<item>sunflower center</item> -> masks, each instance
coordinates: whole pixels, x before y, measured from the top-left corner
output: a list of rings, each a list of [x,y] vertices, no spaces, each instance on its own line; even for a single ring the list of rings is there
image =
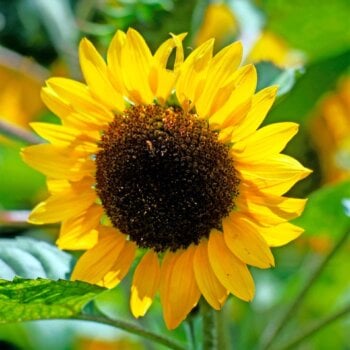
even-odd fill
[[[165,108],[155,105],[130,107],[122,116],[117,116],[102,137],[97,157],[96,188],[105,210],[113,225],[127,235],[141,247],[154,249],[159,252],[169,249],[173,251],[187,247],[192,243],[197,244],[202,237],[208,237],[212,228],[221,229],[221,221],[234,206],[234,199],[238,192],[239,181],[230,155],[228,146],[218,141],[216,133],[210,130],[206,121],[200,120],[193,114],[186,114],[179,108]]]

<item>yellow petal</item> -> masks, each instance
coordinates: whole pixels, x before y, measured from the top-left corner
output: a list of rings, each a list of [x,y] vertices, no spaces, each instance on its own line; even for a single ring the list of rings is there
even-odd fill
[[[104,277],[107,274],[113,269],[115,263],[119,256],[123,254],[126,241],[124,235],[112,228],[100,227],[99,230],[102,234],[97,244],[92,248],[84,253],[79,259],[74,268],[71,278],[73,281],[76,280],[84,281],[93,284],[98,284]]]
[[[208,254],[210,263],[218,279],[227,290],[242,300],[249,301],[253,299],[254,293],[254,282],[250,273],[246,265],[231,252],[225,243],[223,234],[215,229],[210,234],[208,245]]]
[[[41,91],[41,97],[46,106],[56,115],[62,119],[63,119],[68,115],[74,111],[72,107],[65,101],[60,98],[55,91],[48,87],[43,87]]]
[[[183,51],[182,42],[187,35],[188,34],[184,33],[179,35],[173,35],[173,33],[171,38],[167,40],[159,47],[155,53],[153,58],[153,62],[158,66],[164,69],[166,69],[168,62],[168,60],[174,48],[176,48],[176,54],[174,66],[175,71],[182,65],[183,61]]]
[[[126,40],[122,50],[122,68],[123,80],[125,87],[128,92],[128,98],[132,101],[138,104],[150,104],[153,102],[154,96],[150,87],[149,78],[152,60],[152,55],[143,37],[134,29],[129,29],[126,35]]]
[[[48,190],[50,194],[56,194],[70,189],[71,185],[69,181],[65,179],[58,179],[60,180],[54,179],[47,179],[46,183],[47,185]]]
[[[212,55],[213,46],[214,40],[209,40],[203,44],[192,52],[187,58],[180,69],[179,76],[176,86],[176,94],[178,99],[184,110],[189,110],[196,101],[196,97],[198,96],[206,77],[206,75]]]
[[[92,175],[95,168],[94,162],[88,157],[89,153],[85,153],[85,158],[80,158],[74,155],[73,150],[66,148],[59,147],[49,144],[40,144],[38,145],[30,146],[23,149],[21,153],[23,160],[32,167],[47,176],[53,179],[68,179],[74,181],[78,181],[86,176]]]
[[[304,231],[303,229],[290,223],[282,223],[282,224],[270,227],[264,227],[260,228],[260,233],[269,246],[273,247],[277,247],[282,246],[299,237]]]
[[[109,46],[107,54],[107,59],[109,71],[111,76],[111,80],[117,91],[122,92],[124,88],[122,78],[122,51],[124,47],[126,39],[125,33],[119,30],[118,30],[114,36]]]
[[[251,187],[242,185],[240,189],[240,193],[236,200],[236,204],[239,211],[255,220],[260,224],[264,226],[276,225],[301,215],[306,203],[305,199],[290,198],[261,192],[256,188],[252,186]]]
[[[245,263],[251,265],[261,268],[268,268],[274,265],[274,258],[267,244],[260,235],[255,226],[251,224],[246,218],[236,213],[232,213],[230,216],[223,219],[223,224],[224,238],[229,250]]]
[[[85,151],[89,153],[93,153],[97,152],[97,142],[100,138],[98,133],[89,132],[84,130],[84,134],[80,131],[76,129],[61,125],[45,123],[30,123],[30,125],[37,134],[51,143],[60,147],[71,147],[81,151]]]
[[[130,241],[126,241],[122,253],[118,255],[117,259],[115,261],[110,269],[103,277],[98,283],[98,285],[108,288],[112,288],[119,284],[121,280],[125,277],[128,272],[135,257],[137,247],[135,243]]]
[[[224,88],[228,82],[228,80],[232,78],[234,72],[238,67],[241,61],[243,49],[240,42],[234,42],[234,43],[224,48],[211,60],[203,91],[198,99],[196,103],[196,110],[201,117],[207,118],[215,112],[212,108],[219,92],[222,93],[221,88]]]
[[[194,270],[197,284],[200,290],[204,297],[211,306],[216,310],[220,310],[224,304],[226,300],[228,293],[227,291],[219,281],[213,271],[209,261],[208,254],[208,244],[207,240],[204,240],[198,244],[194,257]]]
[[[70,189],[66,191],[53,195],[45,201],[40,203],[34,208],[29,217],[28,222],[35,224],[41,224],[54,223],[66,220],[69,218],[78,216],[94,203],[96,199],[96,192],[92,188],[91,180],[85,179],[79,182],[72,183]]]
[[[251,109],[246,116],[240,123],[236,125],[232,134],[231,142],[236,142],[248,136],[254,132],[260,125],[265,118],[275,99],[277,92],[277,87],[271,86],[260,91],[253,96],[252,101]]]
[[[255,161],[259,157],[259,160],[281,152],[290,140],[298,131],[298,124],[287,122],[282,123],[277,123],[266,126],[258,130],[246,138],[234,144],[232,148],[234,154],[245,162]]]
[[[286,192],[298,181],[308,176],[311,172],[310,170],[302,166],[298,161],[293,158],[283,154],[279,154],[262,160],[262,161],[243,163],[236,158],[236,169],[239,171],[241,179],[245,182],[253,185],[263,192],[279,195]]]
[[[183,62],[183,53],[182,40],[185,38],[186,34],[181,34],[177,36],[173,35],[173,37],[164,42],[158,49],[155,54],[153,58],[153,62],[152,69],[150,75],[150,84],[153,92],[157,99],[159,103],[164,104],[168,98],[171,91],[175,88],[175,84],[178,74],[177,75],[178,68]],[[175,47],[176,49],[176,54],[175,58],[174,71],[167,69],[167,65],[169,57],[172,52]]]
[[[113,120],[114,116],[112,112],[106,107],[101,103],[100,103],[91,95],[88,87],[84,84],[69,79],[63,78],[51,78],[46,82],[48,87],[56,93],[60,98],[73,107],[74,111],[85,114],[89,115],[94,118],[95,122],[102,125],[107,124]],[[87,123],[90,122],[88,118]]]
[[[226,100],[221,102],[221,108],[217,108],[217,111],[210,117],[209,122],[213,129],[214,128],[223,129],[240,122],[243,120],[250,109],[252,97],[255,91],[257,82],[257,75],[255,67],[252,65],[247,65],[238,69],[234,76],[233,83],[233,90]]]
[[[136,318],[144,316],[147,311],[151,305],[154,297],[159,287],[160,279],[160,267],[157,254],[152,250],[147,253],[144,256],[137,267],[134,273],[131,291],[130,307],[133,314]]]
[[[174,329],[185,319],[187,315],[198,302],[200,295],[200,293],[196,283],[193,268],[193,261],[195,250],[195,246],[191,246],[184,250],[179,250],[175,253],[167,252],[164,258],[161,269],[160,297],[163,309],[163,315],[168,329]]]
[[[60,249],[75,250],[83,250],[92,248],[97,242],[98,238],[98,233],[96,229],[99,226],[101,217],[103,213],[103,209],[100,205],[94,204],[81,214],[79,216],[67,219],[62,223],[59,237],[56,243]]]
[[[93,95],[97,97],[102,102],[111,110],[120,112],[124,110],[125,106],[122,95],[117,91],[109,80],[107,67],[104,61],[90,41],[85,38],[81,41],[79,48],[79,56],[81,68],[85,79]]]

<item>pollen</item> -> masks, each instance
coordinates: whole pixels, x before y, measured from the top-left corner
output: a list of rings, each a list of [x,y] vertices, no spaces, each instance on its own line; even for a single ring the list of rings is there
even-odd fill
[[[197,115],[189,113],[185,114],[182,109],[174,107],[167,108],[155,105],[129,107],[123,115],[117,115],[102,137],[96,157],[96,188],[104,208],[113,225],[126,235],[140,247],[153,249],[159,253],[168,249],[173,251],[198,243],[204,237],[208,237],[212,228],[221,229],[221,221],[234,207],[234,200],[238,193],[239,179],[229,152],[229,147],[218,140],[217,133],[210,130],[207,121],[198,119]]]

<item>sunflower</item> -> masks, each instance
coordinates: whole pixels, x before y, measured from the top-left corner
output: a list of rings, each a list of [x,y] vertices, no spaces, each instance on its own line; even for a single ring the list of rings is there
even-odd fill
[[[245,301],[251,301],[254,295],[254,283],[247,265],[263,268],[275,266],[270,247],[280,246],[298,237],[303,230],[287,222],[302,212],[306,200],[281,196],[310,172],[294,159],[280,153],[299,127],[293,123],[278,123],[258,129],[276,97],[276,87],[269,87],[255,94],[257,75],[253,65],[240,66],[243,48],[239,42],[232,43],[213,57],[213,39],[193,50],[185,60],[182,41],[186,35],[173,35],[152,54],[142,36],[131,28],[126,33],[118,31],[109,46],[106,63],[87,39],[81,41],[79,53],[81,67],[86,84],[63,78],[50,78],[42,91],[42,98],[49,108],[61,118],[62,125],[31,123],[32,128],[49,143],[28,147],[23,150],[23,157],[27,163],[46,175],[50,197],[36,206],[29,217],[30,223],[39,224],[62,222],[57,245],[63,249],[87,250],[79,259],[72,274],[72,280],[80,280],[110,288],[116,286],[128,272],[137,255],[139,262],[133,275],[130,303],[134,317],[144,316],[159,290],[165,323],[169,329],[176,328],[203,296],[214,309],[220,309],[230,293]],[[168,64],[173,53],[173,65]]]

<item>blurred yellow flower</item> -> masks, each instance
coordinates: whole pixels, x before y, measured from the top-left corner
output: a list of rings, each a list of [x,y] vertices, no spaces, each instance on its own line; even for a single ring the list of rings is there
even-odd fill
[[[225,3],[213,3],[208,5],[204,14],[203,20],[199,29],[194,39],[194,45],[198,46],[210,38],[215,38],[217,48],[220,48],[228,44],[238,37],[240,30],[239,23],[236,19],[234,11]],[[291,48],[282,38],[270,31],[264,30],[256,40],[247,56],[246,62],[256,63],[262,61],[269,61],[280,67],[286,67],[295,66],[303,63],[304,59],[300,51]]]
[[[340,83],[337,91],[331,93],[325,97],[318,108],[315,116],[312,121],[311,128],[312,132],[310,133],[319,155],[321,168],[324,182],[335,182],[349,178],[350,174],[350,77],[346,77]]]
[[[86,338],[82,338],[78,340],[78,344],[73,349],[80,350],[142,350],[146,347],[135,342],[131,341],[127,339],[113,340],[92,339]]]
[[[263,31],[253,46],[248,56],[247,61],[252,62],[267,61],[272,62],[276,65],[282,67],[294,66],[302,63],[303,59],[300,53],[290,47],[284,40],[273,33],[268,31]]]
[[[296,123],[277,123],[258,129],[274,101],[277,89],[271,86],[256,93],[257,75],[253,65],[240,66],[243,50],[239,41],[229,45],[213,56],[213,40],[206,41],[184,59],[182,43],[185,35],[173,35],[152,54],[142,36],[131,28],[126,33],[118,30],[109,47],[106,64],[89,40],[83,39],[80,45],[80,63],[86,84],[63,78],[50,78],[41,94],[47,106],[61,118],[62,125],[32,123],[34,130],[49,143],[29,147],[23,150],[23,157],[27,163],[46,175],[50,197],[35,207],[30,216],[30,222],[36,224],[62,222],[58,245],[64,249],[87,250],[78,261],[72,275],[72,280],[81,280],[111,288],[117,285],[128,272],[138,250],[141,259],[133,276],[130,305],[135,318],[145,315],[159,290],[165,323],[169,329],[176,328],[203,296],[214,309],[221,309],[229,293],[249,302],[254,296],[254,282],[247,265],[268,268],[274,265],[274,258],[270,248],[286,244],[300,235],[303,230],[287,221],[301,214],[306,200],[282,196],[296,183],[311,172],[294,159],[281,153],[288,142],[298,131]],[[168,69],[168,58],[175,49],[174,68]]]
[[[42,72],[38,73],[38,67],[27,59],[16,56],[16,59],[11,61],[11,57],[1,55],[4,52],[0,51],[0,77],[1,84],[0,89],[0,118],[9,122],[28,129],[28,123],[33,120],[44,107],[40,97],[40,93],[41,87],[46,77]]]
[[[204,16],[203,22],[196,35],[194,40],[194,44],[196,47],[199,46],[209,39],[211,38],[215,38],[215,45],[220,48],[232,41],[237,35],[238,28],[236,20],[234,15],[232,11],[228,5],[223,3],[213,3],[207,6]]]

